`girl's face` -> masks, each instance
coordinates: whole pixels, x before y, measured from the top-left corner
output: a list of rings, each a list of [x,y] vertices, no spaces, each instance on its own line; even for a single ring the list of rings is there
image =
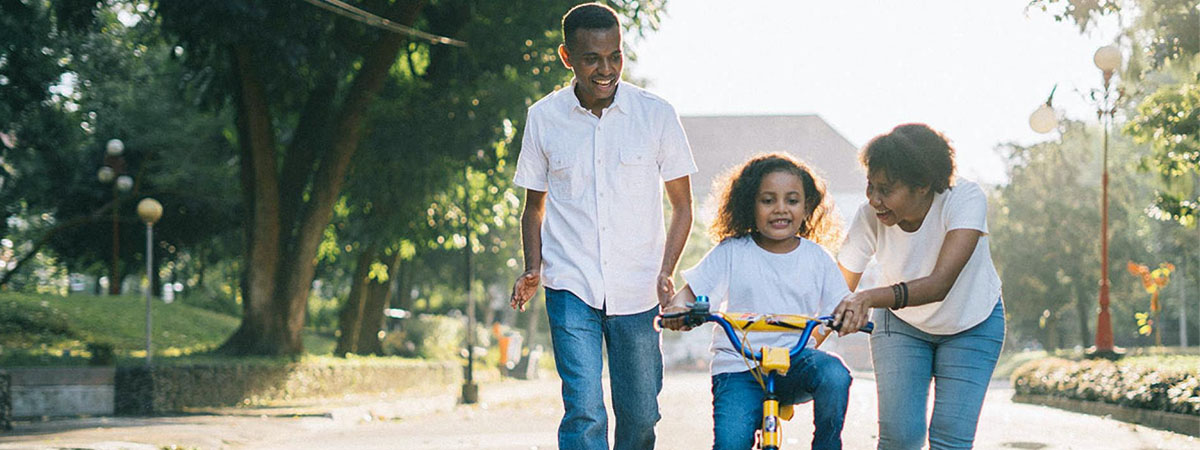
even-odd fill
[[[761,181],[755,200],[755,225],[759,233],[754,237],[759,246],[774,253],[785,253],[795,248],[800,243],[796,236],[801,225],[807,218],[808,214],[805,208],[805,194],[801,178],[793,173],[782,171],[768,173]]]
[[[886,226],[898,225],[905,231],[912,232],[919,229],[932,203],[932,195],[928,186],[915,188],[909,186],[897,180],[890,180],[882,170],[876,170],[869,173],[866,194],[870,206],[874,209],[877,219]]]

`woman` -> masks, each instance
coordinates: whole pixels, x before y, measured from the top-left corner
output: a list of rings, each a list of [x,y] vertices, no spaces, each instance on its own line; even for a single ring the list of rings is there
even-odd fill
[[[960,179],[955,182],[954,150],[941,134],[922,124],[904,124],[870,141],[860,156],[868,172],[867,202],[856,214],[838,256],[840,268],[852,293],[833,312],[841,330],[856,330],[867,322],[873,307],[876,330],[870,338],[878,395],[880,449],[915,449],[924,447],[927,429],[930,449],[971,448],[981,407],[1005,335],[1001,283],[992,262],[988,242],[986,196],[976,183]],[[872,257],[878,263],[880,287],[857,290],[859,280]],[[926,409],[930,379],[935,380],[934,410],[927,426]]]

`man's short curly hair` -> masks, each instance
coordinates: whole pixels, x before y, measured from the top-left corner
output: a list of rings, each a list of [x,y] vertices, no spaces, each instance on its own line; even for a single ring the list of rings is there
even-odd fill
[[[598,3],[584,3],[571,8],[562,18],[562,30],[564,45],[570,50],[573,46],[575,39],[575,31],[580,29],[603,30],[619,26],[617,13],[611,7]]]
[[[953,185],[955,172],[954,149],[942,134],[921,123],[901,124],[889,132],[873,138],[864,148],[860,156],[861,163],[866,167],[868,174],[882,171],[889,179],[899,181],[912,188],[929,187],[934,193],[940,193]]]

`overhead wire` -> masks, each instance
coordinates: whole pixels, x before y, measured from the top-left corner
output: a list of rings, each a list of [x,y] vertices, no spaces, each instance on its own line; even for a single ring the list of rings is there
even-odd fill
[[[432,43],[466,47],[466,42],[421,31],[395,22],[366,11],[339,0],[303,0],[313,5],[351,19],[372,26],[394,32],[427,40]]]

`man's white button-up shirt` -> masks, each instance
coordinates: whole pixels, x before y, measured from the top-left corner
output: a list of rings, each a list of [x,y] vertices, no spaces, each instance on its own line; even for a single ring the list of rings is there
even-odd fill
[[[673,107],[664,100],[636,86],[620,81],[613,103],[597,117],[581,105],[574,93],[574,82],[536,102],[529,109],[514,182],[525,189],[548,192],[541,232],[542,280],[546,287],[570,291],[594,308],[606,310],[608,315],[625,315],[646,312],[658,303],[655,289],[665,247],[663,203],[663,182],[692,174],[697,171],[683,128]]]

